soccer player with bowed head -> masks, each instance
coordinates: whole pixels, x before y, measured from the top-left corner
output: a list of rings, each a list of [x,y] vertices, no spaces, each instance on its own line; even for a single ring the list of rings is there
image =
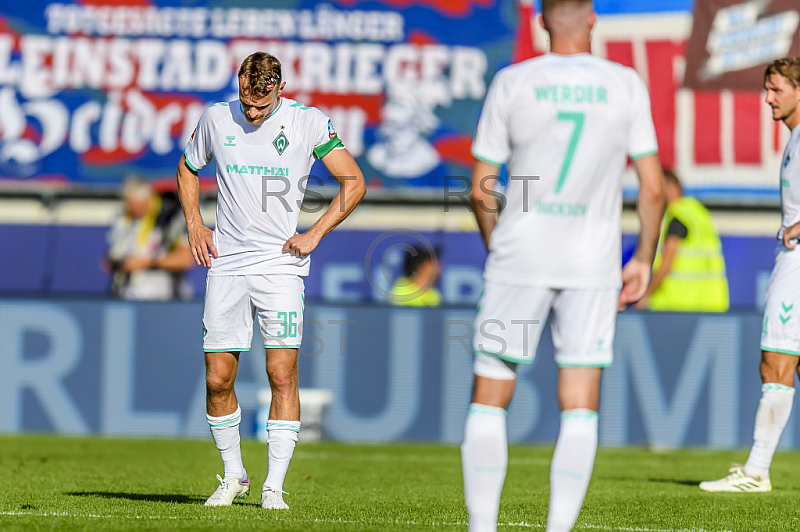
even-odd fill
[[[473,144],[472,203],[479,227],[489,252],[484,273],[485,286],[474,323],[474,385],[462,449],[464,487],[470,532],[495,531],[507,463],[506,410],[514,393],[517,365],[532,363],[543,326],[549,314],[558,371],[558,397],[561,409],[561,423],[550,472],[550,500],[547,532],[571,531],[578,516],[592,473],[598,438],[598,405],[602,369],[611,364],[617,312],[642,297],[648,284],[664,206],[661,169],[647,89],[635,70],[590,55],[590,34],[596,19],[591,0],[543,0],[540,22],[550,35],[551,53],[503,69],[495,75],[486,98]],[[634,257],[621,269],[621,240],[622,176],[629,156],[639,177],[638,213],[641,231]],[[499,218],[494,183],[501,165],[506,164],[509,177],[505,206]]]
[[[760,370],[762,381],[762,394],[755,417],[754,440],[748,459],[744,465],[736,465],[731,468],[728,476],[719,480],[702,482],[699,488],[712,492],[769,492],[772,488],[768,472],[782,432],[791,412],[793,402],[795,373],[800,374],[800,270],[800,250],[797,245],[800,234],[800,126],[800,58],[777,59],[767,67],[764,75],[765,101],[771,107],[773,120],[782,121],[792,132],[783,154],[780,175],[782,222],[777,236],[778,242],[774,267],[770,277],[766,297],[762,329]]]
[[[221,484],[206,502],[206,506],[229,506],[235,498],[247,495],[251,485],[241,457],[239,428],[241,413],[234,389],[240,353],[251,348],[253,321],[257,315],[266,355],[266,369],[272,392],[268,424],[268,475],[262,489],[261,506],[267,509],[287,509],[283,496],[283,483],[301,426],[296,353],[301,344],[304,303],[304,276],[308,275],[310,256],[322,238],[348,216],[365,194],[366,188],[361,171],[338,137],[329,118],[320,111],[281,96],[284,86],[279,59],[265,52],[255,52],[243,61],[238,73],[239,100],[214,104],[203,113],[178,165],[177,174],[180,197],[187,223],[189,243],[196,263],[209,267],[203,319],[207,396],[207,417],[212,435],[224,463],[224,477],[217,476]],[[315,159],[320,159],[340,185],[340,190],[325,213],[304,234],[295,233],[307,177]],[[199,208],[198,170],[215,158],[218,189],[216,227],[213,232],[204,225]]]

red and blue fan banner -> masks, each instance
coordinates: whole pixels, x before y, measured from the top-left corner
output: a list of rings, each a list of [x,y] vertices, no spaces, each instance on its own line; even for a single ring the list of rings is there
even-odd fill
[[[175,167],[200,115],[209,104],[237,98],[236,72],[242,59],[257,49],[271,52],[282,61],[286,95],[324,112],[374,188],[442,188],[451,176],[469,176],[471,142],[489,82],[500,67],[545,53],[548,37],[536,21],[538,7],[533,0],[379,0],[283,1],[279,5],[232,0],[210,2],[174,0],[88,0],[53,2],[7,2],[0,14],[0,179],[17,184],[39,181],[83,187],[116,187],[133,172],[151,179],[173,179]],[[764,10],[751,13],[764,2],[707,0],[599,0],[594,4],[600,17],[593,33],[593,53],[636,68],[649,86],[663,164],[676,169],[690,189],[749,194],[770,193],[777,179],[780,154],[788,132],[772,123],[758,87],[738,81],[738,67],[756,72],[773,57],[764,50],[747,50],[747,36],[759,34],[777,15],[790,55],[798,55],[796,32],[789,37],[794,2],[775,0]],[[718,13],[733,9],[744,13],[755,30],[745,28],[735,14],[722,19],[728,26],[718,29]],[[698,72],[717,73],[699,86],[690,78]],[[315,165],[314,175],[327,176],[325,169]],[[213,167],[200,174],[213,180]],[[709,27],[693,31],[693,21]],[[636,184],[631,173],[625,185]]]
[[[469,147],[487,85],[494,72],[509,62],[517,22],[514,7],[491,0],[407,0],[315,2],[283,2],[281,9],[234,1],[186,3],[180,0],[87,0],[49,3],[35,0],[7,4],[0,17],[0,175],[7,179],[60,181],[91,186],[114,186],[132,172],[155,179],[172,176],[185,144],[207,105],[237,98],[236,70],[245,56],[262,49],[282,60],[285,95],[328,113],[339,136],[364,169],[373,187],[442,186],[445,175],[460,174],[471,164]]]

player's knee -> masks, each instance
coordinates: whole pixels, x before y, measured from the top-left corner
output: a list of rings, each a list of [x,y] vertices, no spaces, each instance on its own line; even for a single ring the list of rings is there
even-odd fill
[[[275,368],[268,372],[269,381],[272,389],[281,393],[289,392],[295,389],[297,385],[297,376],[292,368]]]
[[[208,372],[206,376],[206,382],[207,392],[212,395],[226,393],[233,390],[234,379],[227,375],[222,373],[212,372]]]

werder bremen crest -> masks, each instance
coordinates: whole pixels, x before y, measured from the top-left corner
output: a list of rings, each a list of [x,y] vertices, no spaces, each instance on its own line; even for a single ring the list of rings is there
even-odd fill
[[[282,130],[277,137],[273,140],[273,144],[280,156],[285,150],[289,144],[288,140]]]

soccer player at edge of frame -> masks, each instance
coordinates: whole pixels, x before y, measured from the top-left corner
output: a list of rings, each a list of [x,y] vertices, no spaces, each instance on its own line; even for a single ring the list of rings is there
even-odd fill
[[[598,440],[598,404],[602,369],[611,364],[617,312],[642,297],[649,282],[665,203],[660,162],[647,89],[635,70],[590,55],[590,34],[596,19],[591,0],[543,0],[539,23],[549,32],[551,53],[504,68],[492,79],[471,150],[476,160],[472,172],[471,200],[480,231],[489,251],[484,274],[484,288],[473,327],[474,383],[462,447],[463,480],[470,532],[496,532],[500,497],[508,463],[506,411],[514,392],[518,364],[532,363],[543,326],[549,314],[558,372],[558,397],[561,409],[561,422],[550,471],[550,498],[546,532],[569,532],[576,522],[591,477]],[[639,178],[638,209],[641,231],[633,258],[621,269],[621,178],[630,156]],[[509,179],[503,213],[498,218],[494,182],[502,164],[507,164],[509,176],[539,176],[539,180],[526,187],[523,179]]]
[[[702,482],[699,486],[702,490],[712,492],[769,492],[772,488],[768,472],[782,432],[789,418],[795,393],[794,374],[800,374],[800,318],[796,315],[800,307],[800,251],[797,246],[800,233],[800,126],[800,58],[777,59],[767,67],[764,75],[765,101],[771,108],[773,121],[783,121],[792,132],[784,151],[780,173],[782,222],[777,236],[778,240],[774,267],[770,277],[765,302],[762,330],[760,371],[762,380],[762,394],[755,418],[754,441],[745,465],[734,464],[726,477],[719,480]]]
[[[309,272],[310,254],[323,238],[349,215],[366,193],[365,179],[352,156],[343,146],[329,118],[320,111],[281,96],[286,83],[282,81],[280,60],[265,52],[256,52],[244,59],[238,72],[239,100],[214,104],[203,113],[176,169],[179,191],[187,223],[189,243],[196,263],[209,268],[203,318],[207,420],[224,464],[224,477],[217,476],[220,484],[205,504],[209,506],[230,506],[235,499],[249,494],[250,482],[242,461],[239,428],[241,413],[234,390],[240,353],[251,348],[254,316],[258,316],[272,398],[268,424],[268,475],[262,487],[261,506],[266,509],[289,509],[283,498],[283,484],[301,426],[296,352],[301,344],[304,303],[304,278]],[[307,176],[315,159],[321,159],[341,188],[324,214],[305,232],[297,235],[296,228],[304,192],[300,178]],[[218,192],[216,227],[213,232],[203,224],[199,207],[198,169],[207,165],[215,157]]]

